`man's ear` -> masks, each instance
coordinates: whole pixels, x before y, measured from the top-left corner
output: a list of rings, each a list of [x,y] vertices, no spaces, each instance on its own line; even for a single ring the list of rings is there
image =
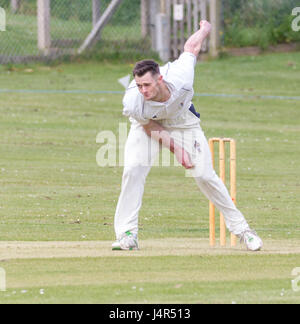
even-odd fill
[[[163,76],[161,75],[159,75],[158,80],[160,82],[164,81],[163,80]]]

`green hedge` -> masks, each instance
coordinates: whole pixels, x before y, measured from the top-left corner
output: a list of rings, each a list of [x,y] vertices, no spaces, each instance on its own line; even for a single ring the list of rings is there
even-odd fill
[[[295,17],[291,15],[294,8],[300,5],[298,0],[223,0],[224,24],[224,45],[227,46],[240,47],[257,45],[263,48],[267,48],[269,45],[281,43],[288,43],[296,41],[300,41],[300,33],[293,31],[291,27],[292,21]]]

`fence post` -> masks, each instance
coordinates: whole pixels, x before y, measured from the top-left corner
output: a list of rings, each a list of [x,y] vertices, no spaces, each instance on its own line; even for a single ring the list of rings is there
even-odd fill
[[[150,0],[149,7],[150,26],[150,32],[152,44],[152,49],[155,50],[156,50],[156,43],[157,45],[156,38],[157,34],[156,29],[156,16],[159,11],[160,6],[159,3],[160,0]]]
[[[94,28],[100,18],[101,16],[101,0],[92,0],[93,16],[93,26]]]
[[[167,5],[166,0],[161,0],[160,5],[160,12],[156,14],[156,23],[155,21],[156,29],[156,50],[158,51],[160,58],[163,62],[167,62],[170,58],[170,27],[171,29],[170,22],[170,18],[168,14],[167,13]]]
[[[142,37],[144,38],[148,35],[150,30],[149,13],[149,0],[141,0],[141,29]]]
[[[21,0],[11,0],[11,11],[13,14],[17,13],[18,9],[19,11],[20,5]]]
[[[201,0],[200,4],[201,16],[201,20],[208,20],[207,13],[207,0]],[[202,52],[206,52],[207,50],[207,39],[206,39],[203,44],[202,48]]]
[[[221,0],[210,0],[210,21],[212,25],[212,30],[210,38],[210,55],[213,57],[217,57],[220,45],[220,41],[221,13]]]
[[[43,51],[45,55],[46,55],[51,46],[50,25],[50,1],[52,0],[37,0],[37,5],[38,13],[37,11],[38,19],[38,46],[39,50]]]
[[[92,0],[93,19],[93,29],[101,18],[101,0]],[[101,32],[99,32],[96,37],[95,40],[98,41],[101,39]]]

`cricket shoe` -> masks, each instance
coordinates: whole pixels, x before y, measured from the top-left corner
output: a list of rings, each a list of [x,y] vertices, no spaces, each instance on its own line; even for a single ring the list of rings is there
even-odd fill
[[[243,232],[239,235],[241,244],[242,243],[245,243],[247,247],[248,250],[253,251],[259,251],[261,250],[263,246],[263,242],[262,241],[255,231],[249,229]]]
[[[112,250],[138,250],[139,248],[138,244],[138,240],[136,236],[129,231],[128,231],[118,240],[112,244]]]

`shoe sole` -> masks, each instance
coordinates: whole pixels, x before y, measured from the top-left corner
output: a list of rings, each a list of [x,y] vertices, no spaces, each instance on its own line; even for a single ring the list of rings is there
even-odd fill
[[[247,248],[248,251],[257,252],[262,250],[263,248],[263,242],[260,247],[254,250],[252,249]]]
[[[128,249],[122,249],[121,246],[118,246],[112,247],[112,251],[124,251],[122,250],[127,251],[139,250],[138,243],[139,242],[135,241],[136,245],[135,247],[132,247]]]
[[[120,247],[115,247],[117,248],[112,248],[112,251],[128,251],[139,250],[139,249],[135,247],[136,248],[123,249]]]

